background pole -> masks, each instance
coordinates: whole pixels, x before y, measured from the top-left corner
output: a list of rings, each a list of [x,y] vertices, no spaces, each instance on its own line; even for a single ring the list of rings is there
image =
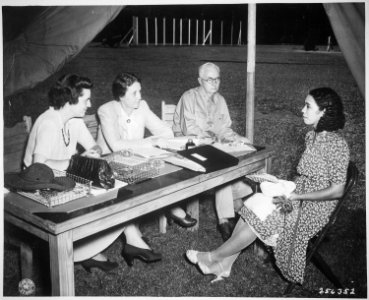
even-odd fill
[[[254,129],[254,109],[255,87],[255,62],[256,28],[256,4],[251,2],[248,6],[248,23],[247,58],[247,79],[246,104],[246,137],[253,143]]]

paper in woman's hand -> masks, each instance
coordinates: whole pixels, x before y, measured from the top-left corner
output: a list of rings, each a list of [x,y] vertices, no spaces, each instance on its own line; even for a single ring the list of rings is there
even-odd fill
[[[252,196],[246,200],[245,205],[247,207],[263,222],[274,210],[279,209],[283,213],[288,213],[292,211],[292,203],[288,199],[289,195],[295,190],[296,186],[294,182],[290,181],[283,180],[279,180],[275,183],[268,181],[263,181],[260,186],[262,193],[257,193]]]
[[[277,182],[273,182],[265,181],[260,184],[260,188],[263,194],[264,194],[271,197],[285,196],[288,198],[293,191],[295,190],[296,186],[294,182],[292,181],[283,180],[279,179]]]

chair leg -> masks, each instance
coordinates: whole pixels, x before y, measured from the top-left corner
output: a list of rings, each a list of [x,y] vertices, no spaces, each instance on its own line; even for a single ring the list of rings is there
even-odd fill
[[[316,251],[312,257],[311,259],[315,266],[332,282],[336,288],[343,288],[342,284],[340,282],[336,276],[333,273],[331,269],[324,260],[318,252]]]
[[[290,282],[285,290],[283,295],[285,296],[286,295],[290,294],[294,288],[295,287],[295,283]]]

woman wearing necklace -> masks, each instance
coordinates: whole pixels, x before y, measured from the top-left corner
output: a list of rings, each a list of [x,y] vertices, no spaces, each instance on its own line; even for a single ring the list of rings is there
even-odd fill
[[[112,91],[114,100],[107,102],[98,109],[98,114],[100,122],[100,127],[98,133],[97,143],[102,149],[104,154],[117,151],[124,149],[132,149],[144,147],[146,145],[155,145],[158,138],[173,138],[173,133],[170,127],[156,116],[150,109],[146,101],[141,99],[141,86],[140,79],[133,74],[125,73],[120,73],[114,80],[112,86]],[[150,253],[151,249],[143,239],[136,238],[140,232],[137,225],[128,225],[125,231],[126,245],[122,252],[122,256],[129,262],[132,258],[137,257],[139,253],[144,252]],[[195,225],[197,220],[190,217],[183,209],[177,207],[170,210],[170,217],[178,224],[185,227],[190,227]],[[152,136],[144,139],[145,129],[149,130]],[[127,249],[134,250],[129,252],[127,256]]]
[[[71,158],[77,151],[77,143],[87,150],[82,155],[93,157],[99,157],[102,151],[91,135],[83,120],[86,111],[91,105],[90,101],[92,85],[91,81],[87,78],[73,74],[69,74],[60,78],[48,93],[50,108],[39,116],[34,124],[30,133],[25,153],[24,164],[27,167],[34,163],[42,163],[48,165],[51,169],[66,170],[69,164]],[[121,227],[108,231],[103,234],[96,234],[86,239],[80,240],[74,243],[74,262],[82,262],[82,266],[89,271],[93,267],[98,268],[104,271],[110,271],[119,265],[115,262],[110,262],[101,252],[109,246],[123,231],[125,227]]]
[[[345,118],[341,100],[335,91],[329,88],[317,88],[309,92],[302,110],[303,118],[305,124],[314,128],[306,134],[305,141],[306,147],[297,167],[298,175],[295,180],[296,188],[289,196],[292,212],[286,213],[276,209],[264,218],[257,215],[256,210],[248,207],[247,200],[239,213],[241,217],[238,222],[230,238],[223,244],[215,250],[207,252],[200,252],[193,250],[188,250],[186,254],[190,262],[198,265],[203,274],[215,274],[217,280],[230,276],[232,265],[242,250],[247,247],[257,238],[273,248],[277,266],[288,280],[298,283],[302,283],[304,278],[305,259],[308,240],[323,228],[327,223],[331,214],[337,203],[337,199],[343,195],[349,161],[349,148],[339,129],[344,128]]]

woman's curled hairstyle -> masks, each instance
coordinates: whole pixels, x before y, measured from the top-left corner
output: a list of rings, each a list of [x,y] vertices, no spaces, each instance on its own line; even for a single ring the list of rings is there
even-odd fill
[[[141,83],[141,81],[136,75],[129,73],[121,73],[117,75],[112,84],[112,90],[113,98],[117,101],[119,101],[121,97],[125,96],[127,90],[133,83],[137,82]]]
[[[48,94],[49,100],[50,105],[52,106],[57,110],[63,107],[66,103],[73,104],[78,104],[78,99],[82,94],[82,89],[92,89],[93,85],[90,80],[90,79],[86,77],[82,77],[75,74],[68,74],[62,76],[55,84],[50,90]]]
[[[327,131],[335,131],[344,127],[345,123],[345,118],[342,101],[340,97],[333,89],[326,87],[322,87],[311,90],[309,93],[314,99],[320,110],[325,110],[324,115],[320,119],[315,130],[316,132]]]

